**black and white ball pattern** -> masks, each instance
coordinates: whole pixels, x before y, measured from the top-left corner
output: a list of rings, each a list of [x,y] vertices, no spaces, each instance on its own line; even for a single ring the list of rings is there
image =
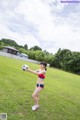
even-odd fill
[[[26,64],[22,66],[22,70],[26,71],[27,69],[28,71],[29,66],[28,68],[28,64],[27,66]]]

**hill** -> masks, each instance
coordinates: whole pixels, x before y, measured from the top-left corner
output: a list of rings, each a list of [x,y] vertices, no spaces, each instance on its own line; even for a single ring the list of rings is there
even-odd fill
[[[24,64],[28,64],[32,69],[36,69],[40,66],[39,65],[26,62],[9,58],[0,56],[0,113],[7,113],[8,116],[8,120],[80,120],[80,76],[66,72],[62,71],[52,68],[48,68],[47,73],[47,75],[45,81],[45,87],[41,94],[40,95],[40,109],[34,112],[31,109],[32,104],[33,106],[33,101],[31,96],[33,91],[35,87],[37,76],[32,74],[28,72],[24,72],[21,70],[21,66]]]

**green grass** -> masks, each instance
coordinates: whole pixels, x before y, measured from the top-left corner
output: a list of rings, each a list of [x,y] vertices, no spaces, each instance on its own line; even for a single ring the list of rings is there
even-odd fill
[[[80,76],[66,72],[51,68],[48,68],[46,77],[45,82],[45,87],[43,91],[41,92],[40,97],[40,109],[36,110],[38,111],[33,111],[31,110],[31,106],[34,104],[31,96],[34,90],[37,78],[37,76],[32,74],[28,72],[24,72],[21,70],[21,66],[24,64],[28,64],[32,69],[37,69],[39,66],[36,64],[29,63],[24,61],[22,61],[0,56],[0,113],[7,113],[8,115],[8,120],[80,120]]]

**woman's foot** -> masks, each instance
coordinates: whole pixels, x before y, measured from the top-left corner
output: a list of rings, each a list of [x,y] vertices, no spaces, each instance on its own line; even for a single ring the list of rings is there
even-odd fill
[[[39,107],[39,105],[35,105],[33,106],[32,107],[33,112],[34,111],[38,109]]]

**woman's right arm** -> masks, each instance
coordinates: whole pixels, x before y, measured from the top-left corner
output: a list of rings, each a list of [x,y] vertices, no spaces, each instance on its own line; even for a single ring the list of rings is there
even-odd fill
[[[29,68],[28,67],[28,71],[31,73],[38,75],[38,71],[35,71]]]

